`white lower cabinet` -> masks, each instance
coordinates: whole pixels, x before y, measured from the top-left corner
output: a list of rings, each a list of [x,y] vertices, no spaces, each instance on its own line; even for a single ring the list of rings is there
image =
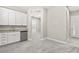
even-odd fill
[[[1,7],[0,8],[0,25],[25,25],[23,26],[27,25],[27,14],[22,12],[16,11],[9,9]]]
[[[8,35],[8,43],[12,43],[15,42],[20,41],[20,32],[9,32]]]
[[[0,34],[0,46],[1,44],[1,32]]]
[[[4,45],[7,44],[7,40],[8,36],[7,35],[8,33],[1,32],[0,35],[0,45]]]
[[[4,33],[6,32],[1,32],[0,35],[0,45],[4,45],[15,42],[20,41],[20,32],[8,32]]]

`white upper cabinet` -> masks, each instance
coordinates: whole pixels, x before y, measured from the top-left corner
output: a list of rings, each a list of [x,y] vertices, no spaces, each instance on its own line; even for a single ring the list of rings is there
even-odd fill
[[[27,15],[23,13],[21,13],[21,25],[27,25]]]
[[[0,25],[8,25],[8,14],[0,14]]]
[[[21,19],[22,21],[21,17],[21,13],[20,12],[16,12],[16,16],[15,25],[21,25]]]
[[[9,16],[8,21],[9,19],[9,25],[15,25],[15,11],[11,10],[9,10]]]
[[[0,25],[27,25],[27,14],[20,12],[9,9],[4,8],[0,7]]]
[[[8,9],[2,8],[0,8],[0,25],[8,25]]]
[[[26,25],[27,23],[26,19],[27,21],[26,17],[27,18],[26,14],[20,12],[16,12],[16,19],[15,24],[18,25]]]

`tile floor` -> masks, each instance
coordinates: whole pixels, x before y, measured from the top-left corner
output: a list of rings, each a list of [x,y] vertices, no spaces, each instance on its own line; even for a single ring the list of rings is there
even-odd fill
[[[18,42],[16,43],[3,46],[0,46],[0,53],[78,53],[79,52],[79,48],[78,48],[64,44],[59,43],[51,40],[39,40],[35,41],[28,41]]]

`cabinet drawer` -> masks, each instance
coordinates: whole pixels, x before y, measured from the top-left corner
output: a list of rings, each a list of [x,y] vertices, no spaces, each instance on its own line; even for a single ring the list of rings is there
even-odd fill
[[[0,46],[1,44],[1,32],[0,34]]]
[[[7,38],[2,38],[1,41],[7,41]]]
[[[1,33],[1,39],[7,39],[7,33]]]
[[[1,36],[7,36],[7,33],[1,33]]]
[[[1,35],[1,38],[7,37],[7,35]]]
[[[0,43],[0,45],[4,45],[7,44],[7,40],[6,39],[4,40],[2,39]]]
[[[7,35],[7,31],[6,33],[2,32],[0,34],[0,45],[4,45],[7,44],[7,37],[8,39]]]

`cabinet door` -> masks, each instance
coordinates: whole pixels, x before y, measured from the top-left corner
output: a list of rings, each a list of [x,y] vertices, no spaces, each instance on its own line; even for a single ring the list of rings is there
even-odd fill
[[[8,25],[8,9],[2,8],[0,8],[0,25]]]
[[[9,25],[15,25],[15,11],[11,10],[9,10]]]
[[[8,14],[0,14],[0,25],[8,25]]]
[[[16,40],[14,41],[20,41],[20,32],[15,32],[15,38]]]
[[[17,35],[17,32],[9,32],[8,35],[8,43],[12,43],[15,42],[20,41],[20,37],[19,34],[20,36],[19,32]]]
[[[17,25],[21,25],[21,19],[22,21],[21,17],[21,13],[20,12],[16,12],[16,17],[15,24]]]
[[[27,25],[27,15],[23,13],[21,13],[21,24],[23,25]]]
[[[15,20],[16,24],[17,25],[27,25],[27,15],[24,13],[20,12],[16,12],[16,22]]]
[[[15,33],[13,32],[9,32],[8,35],[8,44],[11,43],[15,42],[16,38],[15,40]]]

